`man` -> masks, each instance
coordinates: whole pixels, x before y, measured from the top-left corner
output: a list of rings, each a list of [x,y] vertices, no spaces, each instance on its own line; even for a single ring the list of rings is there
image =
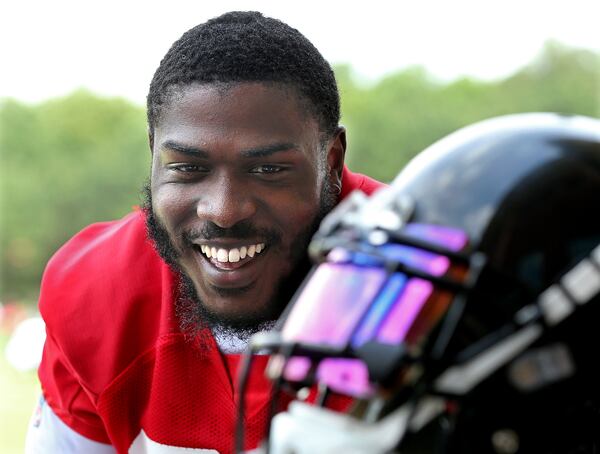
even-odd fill
[[[40,305],[48,335],[39,372],[44,396],[28,433],[27,452],[184,452],[231,452],[237,399],[234,384],[240,356],[250,334],[270,327],[307,271],[306,246],[321,218],[344,196],[356,188],[370,194],[380,183],[344,169],[345,132],[339,123],[339,98],[332,69],[309,41],[293,28],[257,13],[228,13],[189,30],[170,49],[153,77],[148,97],[149,142],[152,153],[152,171],[143,209],[118,221],[92,225],[75,236],[50,260],[42,283]],[[266,358],[260,358],[252,371],[247,399],[246,446],[254,448],[263,435],[269,401],[269,387],[263,373]]]

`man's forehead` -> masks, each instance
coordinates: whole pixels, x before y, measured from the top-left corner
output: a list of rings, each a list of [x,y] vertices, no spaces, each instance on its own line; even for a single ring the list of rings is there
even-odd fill
[[[253,117],[281,112],[297,121],[319,123],[309,100],[298,91],[293,85],[273,82],[261,82],[235,82],[193,83],[172,88],[166,102],[161,109],[161,115],[155,127],[160,127],[162,123],[169,121],[169,117],[176,116],[179,122],[182,115],[197,114],[201,112],[210,113],[214,116],[218,114],[227,114],[233,116],[251,113]]]
[[[264,140],[259,136],[272,136],[286,142],[298,142],[299,136],[308,134],[309,136],[320,135],[319,123],[307,110],[306,101],[293,88],[280,84],[260,82],[238,82],[234,83],[189,84],[172,95],[170,101],[165,106],[155,129],[156,136],[163,136],[162,140],[182,140],[172,137],[163,137],[173,135],[193,137],[199,134],[206,136],[239,134],[247,136],[255,134],[260,141]]]
[[[277,82],[261,81],[233,81],[225,82],[217,81],[215,82],[194,82],[189,84],[176,86],[169,89],[168,100],[163,108],[166,111],[188,107],[208,102],[220,103],[225,100],[233,98],[236,102],[241,104],[260,99],[264,102],[270,100],[277,103],[283,103],[307,113],[309,102],[294,85]]]

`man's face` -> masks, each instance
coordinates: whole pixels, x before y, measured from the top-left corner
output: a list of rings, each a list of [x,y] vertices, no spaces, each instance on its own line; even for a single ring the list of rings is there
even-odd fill
[[[193,285],[198,302],[211,317],[226,325],[251,326],[280,315],[281,303],[276,301],[276,295],[292,284],[292,274],[305,255],[306,247],[319,219],[335,203],[330,188],[339,182],[344,150],[343,132],[327,142],[323,151],[318,123],[303,107],[295,93],[278,85],[255,83],[239,83],[225,87],[212,84],[192,85],[175,95],[163,111],[154,131],[151,188],[153,218],[164,237],[159,249],[168,254]]]

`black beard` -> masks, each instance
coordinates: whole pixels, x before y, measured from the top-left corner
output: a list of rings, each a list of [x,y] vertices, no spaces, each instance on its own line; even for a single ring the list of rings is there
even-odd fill
[[[306,276],[311,266],[307,253],[308,245],[312,236],[327,213],[336,205],[338,194],[334,191],[329,179],[325,178],[323,184],[318,212],[316,216],[292,243],[290,262],[294,264],[292,272],[280,280],[273,298],[263,311],[241,316],[224,316],[209,309],[202,301],[198,295],[193,282],[178,263],[179,254],[165,227],[155,214],[152,207],[152,196],[149,182],[145,183],[142,191],[143,199],[142,207],[146,217],[146,226],[148,235],[152,240],[158,253],[178,277],[178,289],[176,301],[176,310],[181,330],[187,335],[195,337],[208,327],[214,332],[232,334],[246,341],[254,333],[272,327]],[[189,246],[193,237],[199,235],[206,237],[222,237],[227,236],[238,237],[250,236],[251,227],[245,225],[234,226],[230,229],[222,229],[213,224],[203,227],[202,232],[189,232],[182,235],[181,241]],[[276,243],[281,239],[277,232],[263,232],[263,236]],[[232,295],[243,290],[234,289],[230,291]]]

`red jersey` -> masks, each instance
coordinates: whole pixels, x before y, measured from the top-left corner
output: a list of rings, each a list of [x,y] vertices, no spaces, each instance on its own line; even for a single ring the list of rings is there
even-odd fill
[[[140,444],[155,443],[168,447],[212,449],[224,454],[232,451],[237,400],[235,381],[241,356],[221,353],[208,329],[202,343],[193,343],[181,333],[175,313],[176,277],[158,255],[146,233],[144,213],[137,211],[118,221],[94,224],[81,231],[61,248],[49,262],[43,278],[39,306],[47,328],[47,338],[39,374],[45,399],[55,413],[67,426],[89,439],[113,445],[118,452],[139,451]],[[254,448],[263,437],[270,398],[270,385],[263,372],[268,356],[256,356],[246,395],[245,448]],[[377,181],[344,169],[341,197],[357,188],[369,194],[382,185]]]

